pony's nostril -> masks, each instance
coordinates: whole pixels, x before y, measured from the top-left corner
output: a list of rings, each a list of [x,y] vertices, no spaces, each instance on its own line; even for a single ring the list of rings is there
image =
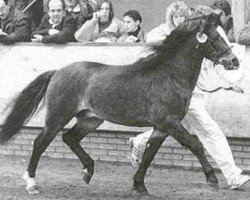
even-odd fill
[[[233,58],[232,60],[232,64],[235,66],[239,66],[239,62],[237,58]]]

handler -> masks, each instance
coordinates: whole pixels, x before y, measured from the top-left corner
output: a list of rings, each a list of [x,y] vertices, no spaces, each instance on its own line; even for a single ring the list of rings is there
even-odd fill
[[[195,133],[202,143],[208,152],[217,163],[227,181],[227,182],[231,189],[237,189],[248,181],[250,180],[250,177],[242,174],[242,170],[238,167],[236,165],[234,161],[233,156],[226,138],[224,134],[218,125],[210,116],[205,108],[208,95],[208,93],[204,91],[212,80],[208,80],[208,72],[209,72],[208,68],[214,68],[214,65],[211,61],[204,59],[200,75],[196,86],[193,92],[188,111],[186,115],[182,121],[182,125],[191,132]],[[152,129],[141,134],[134,138],[130,138],[131,148],[132,146],[131,162],[133,166],[137,166],[140,164],[143,153],[147,147],[147,142],[151,135],[154,129]],[[165,29],[155,29],[149,34],[147,39],[156,42],[156,38],[164,39],[164,33],[166,38],[174,28],[169,28],[168,24],[174,25],[170,23],[165,23]],[[183,7],[178,4],[183,4],[183,2],[176,1],[171,4],[167,10],[166,14],[177,15]],[[206,13],[213,12],[212,8],[205,6],[201,6],[196,9],[196,12]],[[237,84],[235,85],[229,79],[229,83],[235,92],[242,92],[242,90]],[[166,16],[166,19],[172,19],[174,18],[170,16]],[[175,21],[181,22],[181,20],[174,19]],[[157,37],[155,37],[153,33],[156,33]],[[163,37],[159,37],[160,34]],[[184,17],[182,21],[184,21]]]

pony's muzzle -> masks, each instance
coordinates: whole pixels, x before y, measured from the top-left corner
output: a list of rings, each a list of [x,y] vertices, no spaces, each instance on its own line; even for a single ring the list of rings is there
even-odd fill
[[[235,70],[239,68],[239,61],[237,57],[235,56],[234,56],[230,59],[222,59],[224,58],[219,59],[219,63],[223,65],[226,70]]]
[[[232,59],[232,63],[234,67],[234,69],[238,69],[239,67],[239,59],[236,57],[235,57]]]

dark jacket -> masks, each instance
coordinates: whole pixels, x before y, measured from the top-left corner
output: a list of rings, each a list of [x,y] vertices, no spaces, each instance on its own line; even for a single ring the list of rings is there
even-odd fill
[[[45,43],[54,43],[61,44],[75,41],[74,36],[74,34],[77,28],[77,23],[76,19],[69,15],[68,14],[64,16],[62,20],[54,29],[60,31],[59,33],[51,35],[49,35],[49,30],[52,29],[52,23],[51,25],[49,21],[50,17],[49,18],[48,14],[45,14],[40,24],[36,30],[32,33],[32,36],[36,35],[34,34],[42,35],[43,37],[42,42]]]
[[[2,20],[1,18],[0,21],[0,27],[2,30],[2,31],[7,33],[8,35],[5,36],[1,35],[0,38],[0,43],[8,44],[12,44],[16,42],[26,42],[30,41],[31,31],[31,23],[29,18],[24,14],[20,11],[11,7],[10,6],[10,10],[9,14],[6,19]]]
[[[32,29],[33,30],[39,25],[44,14],[43,1],[41,0],[36,0],[27,10],[26,8],[25,14],[29,17],[31,21]],[[8,5],[12,6],[17,9],[21,11],[22,11],[34,0],[8,0]]]

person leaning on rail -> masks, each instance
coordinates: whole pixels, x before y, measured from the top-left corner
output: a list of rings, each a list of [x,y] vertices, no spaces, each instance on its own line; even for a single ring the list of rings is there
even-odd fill
[[[224,134],[216,122],[211,118],[206,109],[206,104],[208,97],[207,89],[211,81],[209,71],[220,66],[214,67],[214,64],[210,61],[204,58],[200,74],[196,87],[193,92],[187,114],[182,121],[182,125],[191,133],[195,133],[207,151],[216,162],[221,170],[229,185],[230,189],[236,189],[240,187],[250,180],[249,176],[242,174],[242,170],[236,166],[230,147]],[[150,129],[150,130],[129,139],[132,151],[131,154],[131,164],[136,167],[140,164],[143,153],[147,147],[147,143],[154,129]],[[167,26],[169,24],[167,23],[150,32],[150,41],[159,42],[164,39],[171,32],[172,28]],[[185,4],[175,0],[167,9],[167,14],[171,14],[178,13],[180,8],[185,8],[185,6],[179,6]],[[204,14],[214,12],[210,7],[204,6],[200,6],[196,8],[195,14]],[[232,89],[237,92],[242,92],[242,89],[237,85]],[[166,19],[171,19],[171,16],[166,16]],[[157,36],[160,40],[160,41],[156,41]],[[225,35],[225,40],[228,40]]]
[[[86,42],[90,41],[101,42],[116,42],[118,38],[122,35],[123,31],[123,26],[122,21],[118,19],[114,16],[114,12],[113,7],[111,1],[107,0],[102,0],[98,6],[98,8],[97,12],[93,12],[93,18],[87,21],[76,31],[75,35],[75,39],[79,42]]]
[[[140,14],[137,10],[128,10],[128,11],[124,13],[123,18],[124,16],[123,22],[124,20],[124,29],[125,33],[119,38],[117,42],[124,43],[140,43],[145,42],[144,32],[142,30],[140,25],[142,21],[142,18]]]
[[[47,3],[48,10],[47,12],[43,17],[41,22],[39,26],[32,34],[32,42],[52,43],[56,43],[58,44],[62,43],[73,42],[75,41],[74,36],[74,32],[76,31],[77,27],[77,21],[69,14],[65,14],[65,5],[63,0],[49,0]]]
[[[5,1],[4,0],[0,0],[0,43],[7,44],[12,44],[18,42],[26,42],[30,41],[31,31],[31,22],[30,20],[25,14],[11,6],[7,5]]]
[[[184,2],[180,1],[173,1],[169,6],[166,11],[165,16],[165,22],[154,28],[146,34],[146,42],[149,43],[162,41],[170,34],[172,30],[176,27],[182,22],[189,16],[189,9],[187,5]]]

